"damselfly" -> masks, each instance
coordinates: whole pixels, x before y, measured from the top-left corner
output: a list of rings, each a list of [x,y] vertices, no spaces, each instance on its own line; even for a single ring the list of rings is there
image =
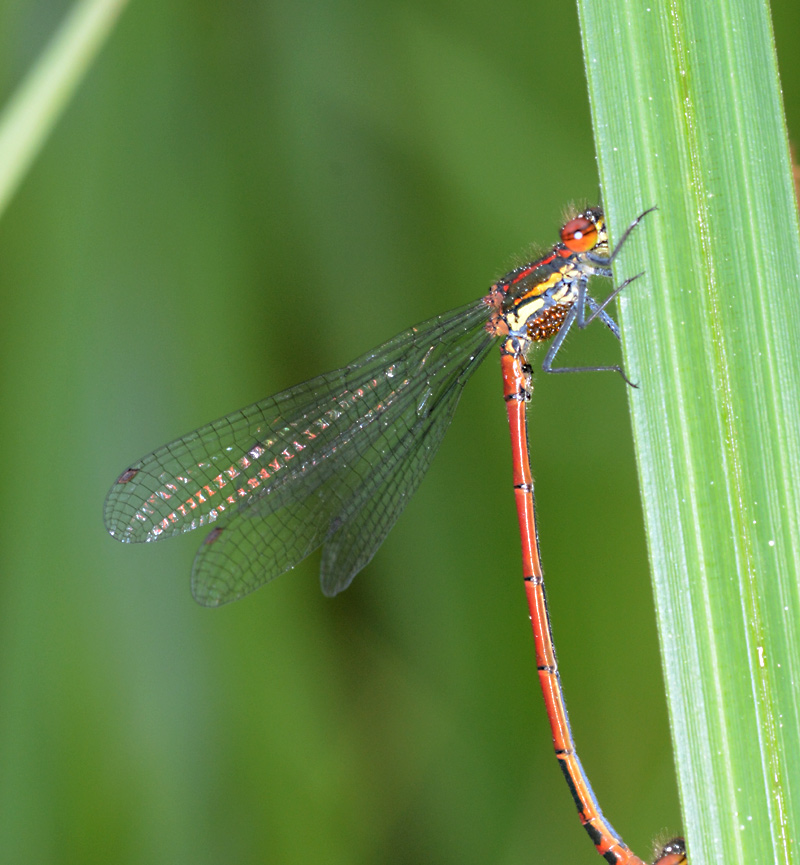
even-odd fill
[[[127,468],[118,478],[105,501],[105,524],[111,535],[123,542],[150,542],[202,527],[211,528],[192,564],[192,592],[201,604],[215,606],[238,599],[276,577],[322,546],[321,585],[325,595],[337,595],[370,562],[429,467],[455,411],[464,384],[499,339],[505,396],[511,430],[514,484],[522,541],[526,589],[532,618],[538,668],[557,756],[572,791],[582,822],[606,861],[641,865],[602,814],[575,752],[556,663],[539,554],[528,449],[526,407],[531,395],[531,369],[526,359],[532,343],[553,340],[541,367],[547,372],[616,371],[630,384],[621,366],[553,367],[554,358],[573,324],[582,329],[598,317],[618,339],[619,329],[605,308],[638,275],[624,281],[600,304],[587,291],[591,276],[612,277],[611,264],[646,211],[629,226],[612,253],[603,211],[594,207],[578,214],[561,228],[560,241],[546,255],[509,272],[479,300],[413,327],[340,369],[307,381],[209,424],[157,450]],[[675,841],[661,852],[659,863],[672,865],[683,846]]]

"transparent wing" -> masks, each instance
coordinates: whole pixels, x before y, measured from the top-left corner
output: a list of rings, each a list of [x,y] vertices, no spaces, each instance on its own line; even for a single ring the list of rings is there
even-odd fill
[[[198,554],[193,574],[194,591],[200,602],[214,604],[240,597],[298,562],[324,541],[336,516],[365,484],[370,485],[382,470],[375,465],[393,448],[396,437],[424,435],[427,426],[410,422],[425,416],[460,379],[459,374],[472,367],[477,355],[483,356],[491,340],[482,328],[491,311],[480,301],[414,327],[339,370],[320,376],[207,425],[155,451],[124,471],[106,497],[105,522],[111,535],[125,542],[151,541],[209,525],[215,527]]]
[[[461,394],[466,376],[443,395],[441,402],[431,414],[418,420],[412,429],[398,441],[390,443],[385,456],[379,463],[381,471],[375,473],[369,483],[356,493],[330,526],[323,548],[320,578],[323,592],[330,597],[348,587],[357,573],[369,563],[385,539],[427,471],[451,421]]]
[[[291,567],[324,543],[320,581],[325,594],[331,596],[346,588],[358,572],[369,563],[423,477],[450,422],[463,387],[472,370],[472,365],[444,386],[441,401],[419,418],[412,404],[382,430],[384,434],[359,454],[342,470],[328,476],[305,498],[285,500],[265,515],[262,501],[257,501],[226,528],[211,533],[194,560],[191,589],[197,601],[210,607],[238,599]]]

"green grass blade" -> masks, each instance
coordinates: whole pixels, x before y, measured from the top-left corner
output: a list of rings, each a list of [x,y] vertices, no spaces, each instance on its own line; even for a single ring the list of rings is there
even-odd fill
[[[127,0],[84,0],[76,4],[0,116],[0,215],[4,210],[61,113],[69,102],[83,76],[106,39]]]
[[[628,371],[641,386],[630,397],[685,827],[691,864],[800,862],[800,591],[800,357],[797,334],[800,323],[800,252],[797,216],[768,5],[740,0],[599,3],[578,0],[605,204],[615,235],[641,210],[656,203],[660,211],[645,220],[618,263],[617,277],[645,271],[623,302],[621,314]]]

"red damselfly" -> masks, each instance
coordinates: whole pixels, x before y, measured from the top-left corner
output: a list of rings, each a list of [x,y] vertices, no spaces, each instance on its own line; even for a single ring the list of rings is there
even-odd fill
[[[192,564],[192,592],[201,605],[215,606],[236,600],[276,577],[322,546],[321,585],[325,595],[337,595],[370,562],[429,466],[455,411],[464,384],[499,339],[504,390],[511,433],[514,485],[522,541],[525,584],[532,620],[538,669],[557,756],[574,797],[582,822],[599,852],[611,863],[641,864],[601,813],[574,748],[555,656],[540,561],[528,448],[526,408],[531,395],[531,370],[526,358],[533,343],[553,339],[541,367],[547,372],[616,371],[631,385],[621,366],[553,367],[554,358],[573,324],[583,329],[597,317],[619,338],[617,325],[605,310],[621,290],[641,274],[624,281],[600,304],[587,291],[591,276],[612,277],[611,264],[646,211],[629,226],[611,253],[603,210],[592,207],[572,218],[561,228],[560,241],[543,257],[510,271],[479,300],[413,327],[340,369],[307,381],[202,427],[144,457],[122,472],[106,498],[104,515],[108,532],[122,542],[150,542],[202,527],[211,528]],[[674,841],[659,853],[659,865],[676,865],[684,854],[682,842]]]

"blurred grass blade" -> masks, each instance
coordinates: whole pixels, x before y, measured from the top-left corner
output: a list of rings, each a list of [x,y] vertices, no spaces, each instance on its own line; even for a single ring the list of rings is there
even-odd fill
[[[74,6],[53,38],[14,95],[0,116],[0,216],[7,205],[59,116],[68,103],[86,71],[107,37],[127,0],[83,0]]]
[[[579,0],[584,50],[606,209],[615,235],[639,212],[656,203],[660,209],[636,233],[620,260],[617,277],[647,271],[624,300],[621,312],[628,371],[641,387],[630,395],[680,790],[691,863],[800,863],[800,485],[800,253],[796,207],[768,5],[747,0],[649,2]]]

